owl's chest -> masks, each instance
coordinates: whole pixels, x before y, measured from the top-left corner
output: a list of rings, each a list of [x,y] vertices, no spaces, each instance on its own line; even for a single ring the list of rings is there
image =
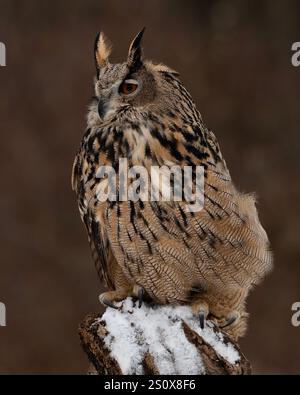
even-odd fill
[[[89,200],[99,189],[105,189],[112,179],[119,181],[120,176],[125,173],[128,174],[129,170],[137,166],[143,167],[146,169],[150,168],[152,161],[151,152],[147,138],[147,134],[139,128],[132,128],[128,127],[123,129],[109,129],[96,133],[92,133],[84,138],[81,147],[81,163],[80,165],[82,185],[85,191],[85,194]]]

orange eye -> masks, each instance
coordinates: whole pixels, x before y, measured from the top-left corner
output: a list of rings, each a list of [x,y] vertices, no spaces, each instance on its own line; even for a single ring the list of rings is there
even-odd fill
[[[138,86],[138,85],[137,81],[133,80],[126,80],[120,85],[119,92],[124,95],[128,95],[131,94],[137,90]]]

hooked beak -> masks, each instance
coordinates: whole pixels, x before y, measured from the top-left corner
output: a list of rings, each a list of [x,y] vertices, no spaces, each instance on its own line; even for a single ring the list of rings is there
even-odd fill
[[[109,116],[115,113],[120,104],[118,100],[117,95],[118,84],[115,85],[117,86],[113,86],[108,92],[104,92],[100,98],[99,96],[98,107],[98,112],[99,116],[102,121],[106,120]]]

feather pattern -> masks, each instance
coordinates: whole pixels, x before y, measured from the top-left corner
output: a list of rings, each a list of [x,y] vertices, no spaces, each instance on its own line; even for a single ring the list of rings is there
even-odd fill
[[[232,181],[215,135],[205,125],[189,93],[179,79],[178,74],[165,67],[144,61],[138,67],[130,77],[141,81],[142,90],[130,99],[120,97],[112,114],[106,119],[100,119],[98,113],[99,100],[112,100],[110,96],[105,96],[107,87],[115,85],[115,81],[123,81],[133,70],[125,65],[109,65],[102,71],[96,85],[96,95],[90,107],[87,130],[75,159],[72,174],[72,186],[77,195],[81,217],[86,226],[97,269],[110,290],[138,285],[157,303],[187,303],[202,300],[209,304],[209,312],[216,317],[228,315],[232,310],[238,310],[245,321],[247,315],[244,310],[245,300],[249,290],[263,278],[272,267],[272,257],[267,236],[259,221],[253,195],[238,192]],[[119,181],[119,158],[126,158],[129,166],[142,166],[150,176],[152,166],[177,165],[182,171],[185,166],[202,166],[204,170],[204,208],[198,212],[187,212],[186,201],[111,201],[99,202],[98,190],[106,181],[97,177],[99,166],[110,166],[115,170]],[[245,332],[245,324],[238,324],[235,335],[239,336]],[[133,179],[128,179],[129,185],[133,183]]]

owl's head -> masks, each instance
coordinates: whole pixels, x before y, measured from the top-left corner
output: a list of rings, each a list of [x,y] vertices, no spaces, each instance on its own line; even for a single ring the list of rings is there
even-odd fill
[[[97,36],[95,44],[95,60],[97,72],[97,76],[95,82],[95,92],[97,100],[97,108],[100,121],[104,121],[121,112],[125,112],[129,109],[134,109],[143,111],[159,109],[171,113],[178,110],[178,91],[181,85],[178,79],[178,73],[166,66],[161,64],[153,64],[152,62],[144,60],[141,43],[145,28],[133,39],[130,45],[127,58],[124,63],[114,64],[110,63],[109,58],[111,51],[111,45],[102,32]]]

